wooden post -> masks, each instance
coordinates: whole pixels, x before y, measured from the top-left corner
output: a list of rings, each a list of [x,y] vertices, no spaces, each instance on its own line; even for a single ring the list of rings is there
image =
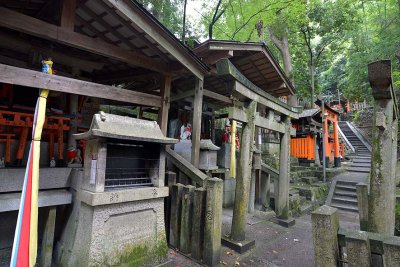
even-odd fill
[[[170,75],[166,75],[162,77],[161,90],[161,106],[159,110],[158,118],[158,122],[160,126],[162,132],[166,137],[167,133],[168,119],[168,115],[170,104],[170,94],[172,77]]]
[[[192,231],[191,255],[194,259],[201,261],[203,257],[204,232],[205,214],[205,210],[206,190],[203,188],[196,188],[194,192],[193,212]]]
[[[50,207],[44,230],[42,244],[41,255],[40,266],[43,267],[48,267],[52,266],[53,243],[54,241],[55,222],[56,218],[56,207]]]
[[[338,126],[337,115],[335,115],[335,119],[333,123],[334,129],[334,165],[335,167],[339,167],[341,166],[341,162],[339,146],[339,139]]]
[[[61,27],[69,30],[74,31],[74,24],[75,14],[76,4],[76,0],[63,0],[62,12],[61,17],[60,25]]]
[[[285,133],[281,135],[280,146],[280,157],[279,176],[278,181],[274,184],[278,184],[278,188],[274,188],[275,204],[275,211],[278,218],[286,220],[289,219],[289,199],[290,167],[290,117],[286,117],[284,120],[286,131]]]
[[[179,248],[180,233],[181,215],[181,205],[182,193],[183,185],[178,183],[178,184],[173,185],[172,188],[170,195],[171,199],[170,222],[170,232],[169,241],[170,245],[176,248]]]
[[[165,207],[164,212],[166,219],[165,217],[166,235],[168,240],[167,241],[169,242],[170,235],[170,231],[171,209],[171,194],[173,185],[177,184],[176,183],[176,173],[169,171],[165,173],[165,174],[167,178],[167,185],[169,189],[169,197],[165,198]]]
[[[326,165],[324,166],[329,167],[329,158],[331,154],[331,151],[329,149],[329,132],[328,121],[326,117],[324,120],[323,128],[324,134],[324,143],[322,144],[325,144],[325,158],[322,160],[325,160]],[[323,114],[322,115],[323,117]]]
[[[242,145],[240,151],[240,158],[238,167],[238,171],[236,179],[235,199],[232,222],[231,237],[233,241],[241,241],[245,240],[245,232],[247,212],[249,197],[252,162],[252,148],[254,137],[255,128],[256,102],[252,101],[246,110],[247,118],[247,123],[243,124],[241,141]]]
[[[202,118],[202,114],[203,92],[203,80],[201,79],[196,78],[194,91],[195,90],[194,100],[193,115],[192,136],[192,140],[191,163],[197,168],[199,164],[200,146],[201,122]]]
[[[76,141],[73,135],[77,133],[77,128],[78,120],[77,116],[78,112],[78,104],[79,96],[75,94],[71,94],[69,95],[70,101],[69,112],[72,117],[70,123],[70,129],[68,133],[68,149],[75,149],[76,147]]]
[[[253,214],[255,205],[256,183],[256,170],[252,168],[251,172],[250,185],[249,199],[248,208],[248,212]]]
[[[216,178],[212,178],[207,180],[206,191],[206,203],[204,231],[204,263],[208,266],[212,267],[215,266],[219,266],[221,250],[221,242],[222,220],[222,207],[223,185],[223,180]]]
[[[194,193],[195,187],[191,185],[183,186],[182,195],[182,203],[181,224],[181,228],[180,237],[179,248],[182,253],[189,254],[191,250],[191,234],[193,219],[193,203]]]
[[[374,100],[374,107],[372,139],[372,151],[369,200],[368,211],[368,231],[390,235],[394,235],[395,225],[395,189],[396,187],[395,178],[397,154],[397,126],[398,122],[397,115],[397,107],[392,96],[395,95],[391,82],[391,64],[390,60],[383,60],[372,63],[368,65],[368,74]]]

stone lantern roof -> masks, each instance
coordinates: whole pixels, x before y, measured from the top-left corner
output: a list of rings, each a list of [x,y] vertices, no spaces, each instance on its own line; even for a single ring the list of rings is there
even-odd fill
[[[163,144],[174,144],[178,142],[178,139],[168,138],[164,136],[157,122],[116,115],[101,112],[94,115],[89,131],[78,134],[74,134],[74,136],[77,140],[82,139],[91,139],[99,137],[108,138],[127,140],[158,143]]]

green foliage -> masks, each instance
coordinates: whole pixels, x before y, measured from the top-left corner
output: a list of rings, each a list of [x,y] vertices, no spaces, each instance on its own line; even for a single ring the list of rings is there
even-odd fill
[[[400,236],[400,204],[396,204],[395,211],[395,236]]]

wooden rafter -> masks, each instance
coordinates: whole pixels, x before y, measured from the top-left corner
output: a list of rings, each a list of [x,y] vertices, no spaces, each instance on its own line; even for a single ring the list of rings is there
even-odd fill
[[[74,30],[74,23],[76,4],[76,0],[62,0],[63,2],[61,15],[60,26],[66,29],[68,29],[72,31]]]
[[[142,35],[144,34],[139,33],[130,23],[123,19],[119,19],[119,17],[115,9],[110,7],[106,4],[104,2],[100,1],[100,5],[110,14],[120,21],[123,25],[127,27],[135,33],[137,37],[142,36],[144,37],[140,40],[142,41],[156,54],[161,57],[164,61],[168,62],[170,59],[161,51],[160,51],[158,47],[149,40]]]
[[[22,14],[2,7],[0,7],[0,26],[13,29],[22,32],[40,37],[46,39],[54,41],[93,53],[107,57],[130,64],[138,66],[159,72],[165,73],[169,72],[168,67],[165,63],[159,60],[151,58],[135,52],[126,50],[117,46],[74,32],[69,31],[62,28]]]

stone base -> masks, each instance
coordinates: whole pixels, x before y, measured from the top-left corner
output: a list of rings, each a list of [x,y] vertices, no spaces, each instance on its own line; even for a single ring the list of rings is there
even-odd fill
[[[222,245],[223,245],[241,254],[242,254],[250,250],[255,247],[255,240],[251,240],[235,241],[227,237],[222,237]]]
[[[69,163],[66,165],[70,168],[82,168],[83,165],[80,163]]]
[[[287,219],[281,219],[277,218],[275,222],[281,226],[288,228],[294,226],[295,224],[295,219],[291,218]]]

